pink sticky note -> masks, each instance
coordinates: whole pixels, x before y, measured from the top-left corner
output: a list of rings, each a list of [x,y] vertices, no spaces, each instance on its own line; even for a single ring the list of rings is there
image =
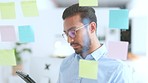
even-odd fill
[[[8,41],[12,42],[10,41],[16,41],[16,37],[15,30],[14,26],[0,26],[0,28],[1,40],[5,42],[10,42]]]
[[[115,59],[126,60],[127,60],[128,48],[128,42],[120,41],[108,41],[107,45],[108,53],[108,57]]]

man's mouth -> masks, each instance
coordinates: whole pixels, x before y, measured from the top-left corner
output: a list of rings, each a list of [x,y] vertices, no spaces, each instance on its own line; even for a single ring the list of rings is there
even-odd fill
[[[75,43],[72,43],[71,46],[75,49],[79,47],[79,44]]]

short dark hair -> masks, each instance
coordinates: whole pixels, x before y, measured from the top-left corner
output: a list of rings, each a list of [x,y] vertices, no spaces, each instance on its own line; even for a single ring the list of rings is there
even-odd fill
[[[96,20],[95,10],[91,7],[83,6],[79,6],[79,4],[75,4],[65,9],[62,16],[63,20],[68,17],[73,16],[77,14],[80,14],[81,20],[82,23],[86,23],[82,21],[86,21],[83,19],[87,19],[87,22],[92,23],[90,22],[95,22],[97,25],[97,18]]]

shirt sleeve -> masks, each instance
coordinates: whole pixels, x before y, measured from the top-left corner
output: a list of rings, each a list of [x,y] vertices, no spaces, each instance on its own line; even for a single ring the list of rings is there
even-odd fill
[[[61,80],[62,79],[61,72],[61,67],[63,66],[64,62],[64,60],[60,66],[58,79],[57,82],[58,83],[62,83]]]
[[[57,81],[57,83],[60,83],[60,73]]]

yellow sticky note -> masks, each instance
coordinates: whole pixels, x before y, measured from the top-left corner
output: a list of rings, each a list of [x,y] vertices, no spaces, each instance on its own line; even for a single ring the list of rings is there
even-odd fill
[[[79,77],[91,79],[97,79],[98,71],[98,62],[96,61],[86,60],[82,60],[82,58],[79,62]]]
[[[79,0],[79,6],[98,6],[98,0]]]
[[[0,9],[1,15],[1,19],[15,19],[16,18],[15,7],[15,3],[13,2],[10,2],[6,3],[0,3]]]
[[[0,50],[0,65],[14,66],[16,66],[16,61],[15,57],[14,50]]]
[[[38,12],[36,1],[22,1],[21,3],[23,14],[25,17],[38,16],[39,15]]]

